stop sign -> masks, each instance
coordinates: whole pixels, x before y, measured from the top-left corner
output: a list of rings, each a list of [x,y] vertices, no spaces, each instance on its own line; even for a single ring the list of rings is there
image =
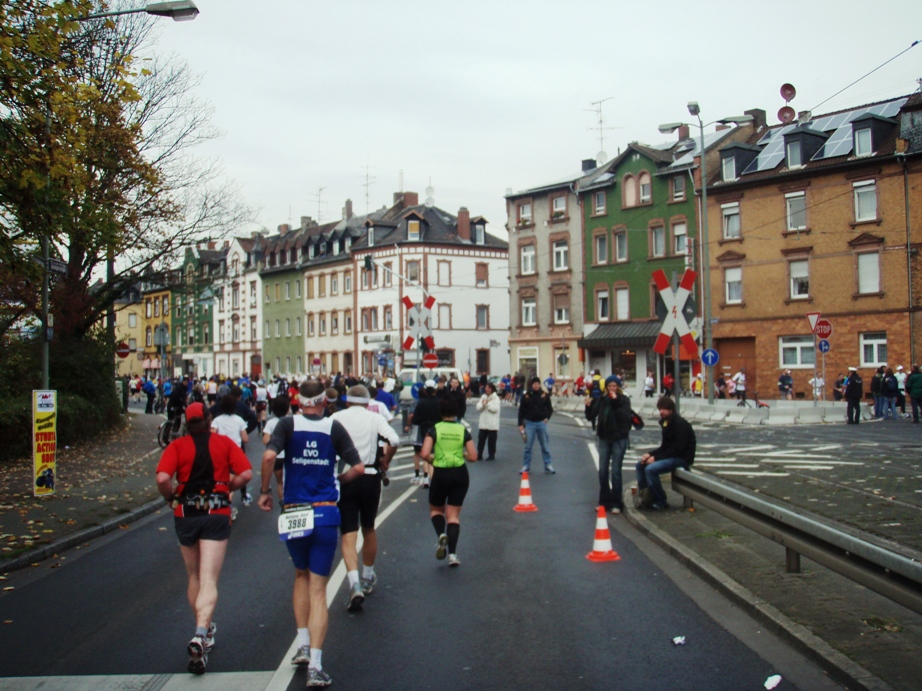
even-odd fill
[[[116,353],[121,359],[127,358],[130,353],[129,345],[123,342],[118,344],[116,351]]]
[[[814,334],[823,340],[827,338],[833,333],[833,327],[830,321],[826,319],[818,319],[814,328]]]
[[[423,358],[423,365],[429,369],[433,369],[439,365],[439,359],[436,353],[426,353]]]

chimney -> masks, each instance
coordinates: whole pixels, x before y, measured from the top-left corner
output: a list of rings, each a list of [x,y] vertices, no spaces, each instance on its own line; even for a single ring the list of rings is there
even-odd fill
[[[715,131],[721,131],[730,129],[730,125],[726,124],[719,124],[715,127]]]
[[[767,124],[766,113],[764,109],[756,108],[744,111],[744,114],[750,115],[754,118],[752,124],[754,130],[758,130],[762,128]]]
[[[678,135],[678,139],[680,142],[685,140],[689,138],[690,134],[689,125],[682,125],[677,129]]]
[[[583,159],[581,163],[582,165],[582,172],[584,173],[594,169],[597,167],[597,163],[595,159]],[[511,193],[511,190],[508,191]]]
[[[216,242],[212,241],[208,241],[207,245],[207,249],[210,250],[215,250],[216,248]]]
[[[471,237],[470,222],[470,213],[466,207],[461,207],[458,212],[457,219],[457,229],[459,238],[466,241],[470,241]]]
[[[291,228],[289,224],[285,223],[278,226],[278,232],[280,237],[287,235]]]
[[[342,216],[344,220],[348,220],[353,217],[353,204],[351,199],[347,199],[344,207],[342,212]]]
[[[419,200],[418,193],[409,191],[407,191],[402,193],[403,201],[403,207],[407,208],[419,205]]]
[[[802,123],[811,121],[812,117],[812,111],[800,111],[797,118],[798,122]]]
[[[301,216],[301,230],[305,230],[312,225],[312,218],[309,216]]]

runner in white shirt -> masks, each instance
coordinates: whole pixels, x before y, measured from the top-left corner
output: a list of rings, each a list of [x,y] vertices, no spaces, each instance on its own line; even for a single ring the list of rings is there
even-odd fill
[[[255,396],[255,405],[260,433],[264,429],[267,418],[268,396],[268,391],[263,380],[259,380],[257,384]]]
[[[266,422],[264,427],[262,440],[265,445],[268,445],[271,436],[280,420],[290,414],[290,400],[286,397],[276,397],[271,404],[271,410],[273,417]],[[274,467],[274,474],[277,481],[276,485],[280,503],[283,499],[284,464],[285,456],[284,449],[276,455],[276,459]]]
[[[346,429],[365,467],[364,475],[356,481],[342,485],[339,505],[341,517],[342,551],[349,582],[349,595],[348,610],[353,611],[361,609],[366,595],[372,592],[377,582],[374,566],[377,552],[377,539],[375,531],[375,520],[381,496],[381,471],[386,471],[399,443],[399,437],[383,416],[371,412],[369,408],[370,396],[366,386],[358,385],[348,388],[346,400],[347,408],[331,416]],[[358,569],[357,536],[360,522],[364,541],[362,552],[363,571],[360,578]],[[382,459],[377,458],[379,436],[387,442]]]
[[[221,398],[220,407],[222,414],[215,417],[212,421],[211,431],[229,438],[242,449],[248,440],[248,436],[246,431],[247,425],[246,421],[234,413],[238,400],[232,396],[228,395]],[[241,502],[248,507],[252,502],[252,498],[247,491],[247,486],[243,485],[240,490]],[[236,516],[236,509],[232,506],[232,521]]]

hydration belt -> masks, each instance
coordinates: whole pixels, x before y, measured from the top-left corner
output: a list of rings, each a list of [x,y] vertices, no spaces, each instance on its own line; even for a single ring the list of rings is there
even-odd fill
[[[185,508],[193,508],[202,511],[209,511],[231,506],[229,495],[226,493],[213,493],[179,497],[178,502]]]

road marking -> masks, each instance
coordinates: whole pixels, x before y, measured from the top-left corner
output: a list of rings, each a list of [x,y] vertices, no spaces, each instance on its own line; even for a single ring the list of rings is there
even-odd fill
[[[794,449],[796,450],[759,453],[750,453],[744,452],[737,455],[743,456],[755,456],[768,459],[770,458],[793,459],[831,459],[835,457],[823,454],[810,454]]]
[[[284,691],[289,687],[297,669],[297,665],[292,665],[289,661],[294,655],[298,648],[298,640],[296,636],[288,650],[283,657],[280,666],[273,675],[269,683],[266,687],[266,691]],[[341,558],[328,582],[327,593],[327,603],[328,607],[332,604],[339,589],[346,577],[346,567]],[[395,510],[418,491],[418,486],[411,486],[382,512],[377,517],[375,526],[380,526]],[[361,531],[359,531],[356,547],[360,554],[363,542]]]
[[[795,465],[797,466],[784,465],[785,469],[796,470],[832,470],[835,468],[832,466],[816,465]]]
[[[590,455],[592,458],[597,471],[599,470],[599,457],[597,449],[595,445],[590,442],[586,442]]]
[[[744,464],[728,462],[712,461],[702,461],[698,459],[695,459],[695,465],[699,466],[718,467],[750,468],[759,468],[759,463],[749,464]]]
[[[793,466],[806,464],[807,465],[815,465],[817,461],[793,459],[783,459],[769,458],[762,461],[763,463],[772,464],[781,464]],[[837,461],[833,460],[823,460],[818,462],[822,465],[837,466],[861,466],[866,465],[862,462]],[[808,456],[807,458],[812,458]]]
[[[772,472],[758,472],[736,471],[730,471],[718,470],[717,473],[721,475],[736,475],[758,477],[756,476],[775,477],[788,477],[790,473]]]
[[[829,445],[817,447],[810,449],[813,451],[820,451],[835,450],[842,449],[842,444],[832,444]]]
[[[738,446],[719,444],[713,444],[712,446],[718,447],[723,446],[730,446],[724,451],[727,453],[735,453],[756,451],[761,449],[768,450],[778,448],[774,445],[762,445],[742,446]]]

